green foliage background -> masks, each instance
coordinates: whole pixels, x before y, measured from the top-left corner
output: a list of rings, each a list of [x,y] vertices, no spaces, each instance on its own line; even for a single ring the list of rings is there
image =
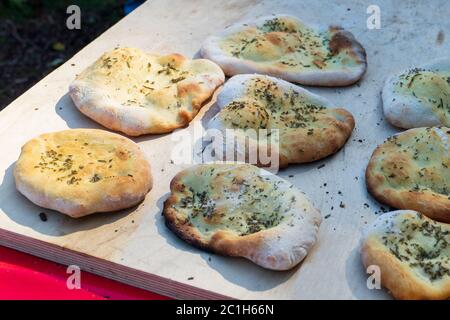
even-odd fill
[[[0,0],[0,110],[7,105],[27,89],[53,70],[66,61],[72,56],[123,17],[124,13],[123,6],[126,0]],[[67,14],[65,9],[72,4],[78,5],[81,10],[81,30],[69,30],[66,25]]]

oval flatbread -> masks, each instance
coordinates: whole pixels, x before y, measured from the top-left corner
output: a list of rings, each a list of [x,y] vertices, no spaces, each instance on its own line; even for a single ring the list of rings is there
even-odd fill
[[[396,299],[450,299],[450,225],[434,221],[415,211],[400,210],[387,213],[378,217],[372,225],[364,231],[362,247],[362,260],[365,267],[374,266],[380,269],[381,283]]]
[[[391,76],[386,81],[382,94],[384,114],[389,122],[395,126],[402,128],[410,128],[436,126],[442,125],[446,126],[450,126],[450,59],[441,60],[416,68],[412,68]]]
[[[16,163],[14,172],[16,187],[22,194],[34,203],[42,207],[58,211],[75,218],[81,217],[97,212],[105,212],[114,211],[131,207],[141,202],[152,187],[152,179],[150,167],[138,145],[126,138],[119,135],[100,130],[90,129],[74,129],[44,134],[27,142],[22,148],[21,155]]]
[[[318,30],[305,24],[297,18],[287,15],[271,15],[248,22],[235,24],[227,28],[220,34],[207,38],[201,49],[202,56],[219,64],[224,71],[229,76],[246,73],[259,73],[278,77],[289,81],[307,85],[330,86],[338,86],[351,85],[360,79],[365,72],[367,66],[365,50],[350,32],[346,31],[339,27],[331,27]]]
[[[224,82],[224,75],[221,69],[214,63],[204,59],[190,60],[178,54],[163,56],[149,55],[138,49],[132,48],[120,48],[106,53],[92,65],[82,72],[70,86],[70,96],[79,110],[84,114],[95,121],[112,130],[119,131],[131,136],[137,136],[145,134],[154,134],[170,132],[177,128],[185,126],[193,119],[203,105],[212,95],[216,88]]]
[[[436,220],[450,223],[450,164],[449,147],[450,129],[445,127],[436,127],[432,128],[421,128],[411,129],[389,138],[374,151],[366,171],[366,182],[369,192],[378,200],[395,208],[415,210],[423,213]]]
[[[355,125],[354,119],[351,113],[341,108],[336,108],[333,103],[300,87],[280,79],[259,75],[239,75],[231,78],[224,86],[217,99],[217,104],[220,109],[219,113],[212,118],[208,125],[208,129],[218,129],[226,133],[226,129],[234,129],[237,143],[231,144],[225,140],[224,152],[215,152],[216,159],[223,160],[223,156],[234,153],[227,149],[234,148],[236,153],[243,153],[247,161],[251,157],[248,153],[257,154],[257,164],[261,165],[265,162],[259,158],[266,154],[279,154],[279,161],[280,167],[284,167],[291,163],[302,163],[314,161],[330,155],[338,151],[345,143],[349,137]],[[272,136],[266,136],[273,134],[274,129],[278,139],[274,140]],[[254,131],[262,133],[255,135]],[[224,159],[230,161],[235,159]]]
[[[317,239],[318,228],[321,221],[320,214],[300,191],[294,188],[292,184],[268,172],[248,164],[206,164],[192,167],[177,174],[171,182],[171,196],[165,201],[163,214],[168,227],[182,239],[197,247],[224,255],[244,257],[265,268],[276,270],[288,270],[303,260]]]

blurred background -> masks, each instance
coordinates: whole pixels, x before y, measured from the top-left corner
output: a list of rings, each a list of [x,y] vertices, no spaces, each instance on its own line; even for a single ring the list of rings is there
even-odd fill
[[[0,0],[0,111],[16,98],[42,78],[70,58],[86,45],[138,6],[145,1],[119,0]],[[78,5],[81,10],[81,30],[69,30],[66,26],[66,21],[69,16],[66,12],[67,7],[73,4]]]

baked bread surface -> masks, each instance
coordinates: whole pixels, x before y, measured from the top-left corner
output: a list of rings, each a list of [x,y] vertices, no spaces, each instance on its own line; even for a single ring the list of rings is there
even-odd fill
[[[434,221],[415,211],[405,210],[400,210],[387,213],[380,216],[375,221],[365,232],[362,244],[362,260],[366,268],[372,265],[380,267],[381,284],[388,289],[393,296],[398,299],[450,299],[450,225]]]
[[[201,51],[202,56],[219,64],[227,76],[232,76],[237,74],[254,73],[266,74],[305,85],[328,86],[340,86],[351,85],[360,79],[366,71],[367,64],[365,50],[350,32],[346,31],[339,27],[331,26],[327,28],[314,28],[307,25],[297,18],[289,15],[279,14],[259,18],[255,20],[234,24],[217,35],[213,35],[206,39],[202,46]]]
[[[171,194],[165,202],[163,213],[167,226],[183,240],[197,247],[223,255],[244,257],[265,268],[276,270],[286,270],[292,268],[304,259],[316,241],[321,217],[319,212],[304,195],[288,182],[264,170],[248,164],[205,164],[192,167],[178,173],[171,182]]]
[[[190,60],[178,54],[174,54],[162,56],[148,54],[136,48],[119,48],[103,54],[97,61],[82,72],[70,86],[69,91],[71,97],[77,108],[85,115],[104,126],[112,130],[119,131],[131,136],[137,136],[145,134],[154,134],[171,132],[177,128],[186,126],[195,116],[204,104],[224,81],[224,75],[219,66],[212,62],[204,59]]]
[[[274,158],[277,154],[280,167],[285,167],[289,164],[311,162],[325,157],[337,152],[347,141],[355,125],[354,119],[351,113],[342,108],[336,108],[334,104],[324,98],[286,81],[268,76],[258,75],[237,75],[227,81],[217,98],[217,104],[221,111],[210,120],[207,128],[220,130],[225,138],[222,150],[216,150],[215,155],[217,159],[222,160],[228,155],[235,153],[239,156],[238,160],[249,162],[262,166],[267,165],[267,161],[259,158],[268,155]],[[231,143],[226,139],[227,129],[232,129],[236,143]]]
[[[29,141],[23,146],[20,156],[15,165],[14,173],[17,190],[34,203],[42,207],[55,210],[75,218],[98,212],[105,212],[114,211],[131,207],[141,202],[152,187],[152,179],[150,166],[138,145],[126,138],[116,134],[94,129],[74,129],[44,134]]]
[[[420,67],[412,68],[406,70],[392,75],[387,79],[382,92],[384,114],[389,122],[395,126],[402,128],[411,128],[437,126],[450,126],[450,59],[442,59],[425,65]]]
[[[438,221],[450,223],[450,166],[449,147],[450,129],[445,127],[433,127],[431,128],[419,128],[411,129],[388,138],[383,144],[379,145],[373,153],[366,170],[366,182],[368,190],[377,200],[394,208],[416,210]]]

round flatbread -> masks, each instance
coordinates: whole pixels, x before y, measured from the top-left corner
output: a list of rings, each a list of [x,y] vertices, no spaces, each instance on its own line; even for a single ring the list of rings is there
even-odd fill
[[[402,210],[387,213],[380,216],[365,231],[362,243],[362,260],[365,267],[376,266],[380,269],[381,285],[388,289],[393,296],[398,299],[450,299],[450,225],[434,221],[415,211]]]
[[[42,207],[58,211],[75,218],[81,217],[97,212],[109,212],[131,207],[141,202],[152,187],[152,179],[150,167],[138,145],[132,141],[122,136],[101,130],[89,129],[74,129],[44,134],[27,142],[22,148],[22,152],[15,166],[14,174],[17,190],[34,203]]]
[[[415,210],[427,215],[433,219],[449,223],[450,219],[450,166],[449,147],[450,129],[445,127],[435,127],[433,128],[421,128],[411,129],[389,138],[374,151],[366,171],[366,182],[369,192],[378,200],[395,208]]]
[[[259,18],[253,21],[234,24],[217,35],[208,37],[201,48],[202,56],[219,64],[226,74],[230,76],[238,74],[251,73],[265,74],[278,77],[289,81],[307,85],[330,86],[338,86],[351,85],[360,79],[366,71],[367,64],[365,50],[350,32],[346,31],[339,27],[333,27],[317,29],[308,26],[297,18],[292,16],[279,14]]]
[[[215,156],[217,160],[235,160],[223,158],[231,154],[237,153],[248,162],[253,163],[247,160],[257,155],[257,165],[263,165],[265,160],[259,158],[269,154],[273,156],[278,153],[280,167],[285,167],[289,164],[311,162],[328,156],[338,151],[345,143],[349,137],[355,125],[354,119],[351,113],[341,108],[332,108],[336,106],[326,99],[281,79],[259,75],[239,75],[231,78],[224,86],[217,99],[217,104],[220,109],[219,113],[212,118],[208,125],[208,129],[217,129],[224,133],[224,150],[215,150]],[[228,129],[233,129],[236,143],[228,143],[226,135]],[[271,136],[275,133],[278,137]]]
[[[382,94],[383,105],[384,113],[388,121],[395,126],[403,128],[409,128],[439,126],[439,125],[450,126],[450,60],[446,59],[427,64],[421,67],[411,68],[400,73],[390,76],[386,81]]]
[[[321,218],[320,214],[300,191],[294,188],[292,184],[268,172],[248,164],[205,164],[192,167],[177,174],[171,182],[171,196],[165,201],[163,214],[168,227],[182,239],[197,247],[224,255],[244,257],[265,268],[276,270],[287,270],[298,264],[307,254],[316,241]]]
[[[119,131],[131,136],[137,136],[145,134],[154,134],[170,132],[177,128],[185,126],[193,119],[203,105],[212,95],[216,88],[224,82],[224,75],[221,69],[214,63],[204,59],[190,60],[178,54],[173,54],[164,56],[150,55],[138,49],[132,48],[120,48],[106,53],[92,65],[82,72],[70,86],[70,96],[79,110],[84,114],[95,121],[112,130]]]

